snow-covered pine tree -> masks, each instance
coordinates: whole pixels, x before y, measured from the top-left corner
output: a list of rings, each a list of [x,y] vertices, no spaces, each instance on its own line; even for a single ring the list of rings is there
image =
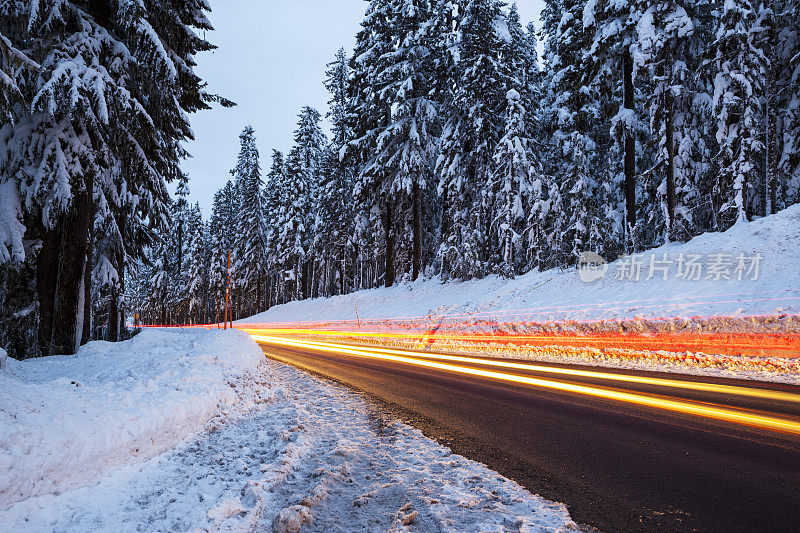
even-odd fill
[[[783,130],[778,138],[781,141],[776,155],[780,175],[777,186],[772,189],[780,187],[783,191],[776,199],[773,209],[775,211],[791,204],[800,202],[800,82],[800,11],[800,3],[795,0],[788,0],[783,3],[780,18],[782,31],[779,38],[782,62],[785,66],[774,90],[785,94],[785,103],[786,117],[783,121]]]
[[[303,199],[305,212],[297,215],[303,217],[303,234],[301,246],[304,251],[298,272],[300,276],[298,280],[301,298],[312,297],[312,289],[317,273],[318,252],[313,232],[319,200],[321,184],[323,180],[322,167],[324,152],[327,145],[327,138],[321,127],[321,114],[314,108],[305,105],[298,116],[298,127],[294,134],[294,146],[290,157],[292,170],[297,171],[292,177],[297,184],[301,183],[306,197]]]
[[[495,0],[470,0],[461,6],[463,10],[458,27],[459,34],[457,71],[449,101],[436,169],[439,176],[438,192],[443,206],[440,249],[438,253],[443,275],[447,277],[469,278],[484,276],[489,270],[489,262],[493,239],[491,229],[491,197],[485,185],[492,181],[494,149],[502,136],[505,99],[509,78],[499,56],[508,41],[498,34],[498,21],[505,23],[499,2]]]
[[[600,228],[605,227],[602,185],[597,178],[605,172],[603,159],[606,155],[598,152],[598,144],[592,137],[599,134],[597,124],[600,111],[596,93],[588,88],[586,52],[592,44],[592,34],[583,27],[584,0],[553,0],[546,3],[542,15],[545,40],[544,52],[543,101],[540,113],[541,134],[552,149],[544,151],[550,155],[544,160],[544,177],[552,176],[552,182],[545,177],[540,185],[535,183],[536,199],[531,222],[545,223],[537,233],[536,240],[542,243],[551,243],[552,251],[544,257],[540,267],[564,266],[574,264],[580,252],[588,250],[604,253]]]
[[[37,258],[37,290],[39,301],[39,348],[43,354],[73,353],[81,341],[89,239],[97,195],[122,190],[119,196],[106,200],[117,209],[124,201],[135,204],[128,212],[144,226],[164,221],[169,198],[164,183],[179,176],[178,162],[184,153],[180,143],[191,136],[186,114],[206,107],[215,97],[205,93],[202,82],[192,71],[195,53],[213,48],[195,31],[212,29],[205,16],[208,6],[205,0],[154,0],[149,3],[57,0],[42,0],[35,2],[3,2],[0,30],[15,48],[29,50],[31,59],[42,66],[36,75],[26,76],[19,89],[32,97],[14,125],[5,125],[0,132],[1,181],[14,184],[6,193],[25,198],[26,239],[42,241]]]
[[[254,297],[246,298],[245,305],[251,307],[250,311],[257,312],[263,310],[262,300],[267,248],[267,231],[265,213],[263,184],[259,159],[254,130],[251,126],[246,126],[240,135],[240,150],[235,168],[230,172],[234,177],[241,199],[241,204],[237,212],[237,234],[240,240],[238,246],[236,267],[237,279],[243,280],[245,293]]]
[[[718,159],[719,171],[713,191],[715,206],[717,210],[717,229],[724,230],[736,222],[749,220],[748,206],[753,193],[754,177],[761,169],[760,163],[765,149],[762,131],[763,96],[766,88],[766,58],[757,41],[760,29],[757,25],[757,15],[755,2],[751,0],[726,0],[723,6],[713,46],[715,57],[715,69],[713,102],[717,125],[716,138],[720,151]]]
[[[354,219],[352,215],[354,209],[353,182],[358,170],[351,159],[346,157],[346,146],[354,139],[350,125],[353,112],[348,92],[350,83],[350,68],[344,48],[337,51],[336,60],[329,64],[324,83],[330,94],[328,117],[332,125],[333,137],[323,157],[323,180],[320,186],[318,202],[318,214],[319,224],[315,231],[315,237],[324,249],[323,293],[329,295],[337,293],[342,294],[349,290],[348,279],[349,256],[353,247]]]
[[[647,7],[637,26],[638,38],[636,61],[647,71],[652,82],[652,89],[647,99],[650,117],[650,130],[657,136],[656,175],[663,176],[658,189],[661,209],[658,213],[659,226],[663,225],[663,230],[657,231],[656,244],[669,240],[689,238],[696,233],[695,214],[698,222],[703,221],[699,195],[701,181],[707,177],[711,154],[706,141],[707,133],[704,128],[710,107],[710,100],[705,82],[707,77],[701,67],[701,62],[709,41],[708,2],[680,2],[672,0],[663,0]],[[655,212],[648,215],[655,219]]]
[[[756,214],[763,216],[774,213],[790,204],[800,201],[800,104],[800,15],[800,3],[795,0],[778,0],[768,1],[760,0],[757,5],[757,18],[754,45],[762,51],[767,59],[763,104],[764,140],[764,167],[757,177],[756,198],[753,209]]]
[[[266,223],[268,229],[266,241],[268,253],[266,258],[267,262],[268,277],[266,293],[267,297],[267,307],[283,302],[283,274],[279,247],[281,231],[279,225],[282,215],[281,211],[285,208],[285,202],[288,197],[285,191],[285,180],[284,157],[280,151],[273,150],[271,160],[271,166],[266,178],[266,185],[264,191],[264,208]]]
[[[524,248],[524,232],[526,221],[526,210],[530,204],[532,164],[529,160],[531,141],[526,130],[525,110],[520,93],[515,88],[507,92],[508,108],[506,122],[506,133],[499,143],[494,157],[496,165],[494,198],[493,222],[497,230],[501,253],[500,273],[507,278],[523,271],[525,258],[522,252]]]
[[[341,151],[352,139],[351,127],[352,111],[349,104],[348,90],[350,82],[350,67],[348,57],[343,47],[337,51],[334,61],[328,63],[324,83],[331,96],[327,116],[331,123],[333,137],[331,141],[337,149],[337,158]]]
[[[536,46],[536,39],[532,24],[528,30],[523,27],[516,1],[510,7],[507,17],[507,24],[509,37],[504,50],[503,60],[515,80],[515,84],[522,97],[521,103],[527,108],[533,103],[533,93],[537,88],[539,73],[538,60]]]
[[[295,145],[285,159],[284,183],[280,200],[280,211],[276,224],[279,232],[275,243],[278,256],[278,262],[283,268],[286,296],[293,301],[306,297],[305,274],[308,257],[308,249],[311,239],[310,216],[312,215],[311,204],[312,197],[307,168],[301,153],[301,149]]]
[[[355,239],[359,248],[358,259],[360,272],[367,272],[359,278],[364,282],[360,286],[364,287],[376,284],[381,276],[387,287],[395,282],[395,260],[393,223],[396,209],[393,199],[379,193],[381,183],[388,179],[388,170],[369,164],[374,157],[378,137],[392,122],[392,102],[384,88],[392,81],[382,76],[387,61],[391,56],[396,31],[392,26],[392,0],[371,0],[356,38],[356,45],[351,63],[352,79],[348,89],[353,112],[351,119],[352,140],[348,145],[343,159],[359,170],[354,183],[355,208],[357,215]],[[378,272],[378,263],[382,263],[382,277]]]
[[[376,149],[364,172],[381,177],[375,182],[377,194],[397,208],[396,220],[388,220],[389,225],[397,225],[395,232],[398,237],[399,259],[403,250],[410,250],[410,260],[400,261],[410,267],[410,277],[415,280],[421,274],[422,262],[423,205],[431,205],[425,199],[428,191],[434,150],[437,109],[430,92],[434,69],[432,49],[430,43],[437,36],[428,34],[426,22],[431,18],[431,5],[427,0],[391,0],[389,4],[392,15],[391,24],[394,29],[392,51],[383,58],[383,69],[378,75],[385,86],[382,97],[391,103],[392,115],[389,123],[378,135]]]
[[[212,215],[210,221],[210,256],[211,254],[209,281],[215,312],[215,323],[223,320],[225,297],[228,284],[228,256],[230,251],[232,259],[237,240],[236,213],[239,203],[239,199],[235,184],[230,179],[224,187],[215,193],[212,206]],[[231,279],[231,286],[232,290],[235,280]]]
[[[636,140],[643,126],[636,109],[635,66],[634,57],[637,39],[637,25],[646,6],[639,0],[633,0],[629,2],[601,2],[590,0],[584,6],[582,18],[584,29],[593,33],[594,37],[585,55],[589,76],[587,80],[596,94],[606,93],[618,107],[617,113],[612,117],[610,126],[615,142],[615,151],[620,154],[622,164],[621,183],[625,206],[625,233],[628,239],[628,247],[635,249],[639,246],[637,230],[637,161],[640,157],[641,149]],[[603,110],[596,110],[596,115],[601,116]]]
[[[195,204],[188,213],[187,228],[188,245],[187,249],[186,270],[188,282],[189,305],[188,303],[189,322],[202,324],[210,322],[207,314],[209,309],[208,300],[208,289],[210,262],[208,232],[208,225],[204,223],[199,205]]]

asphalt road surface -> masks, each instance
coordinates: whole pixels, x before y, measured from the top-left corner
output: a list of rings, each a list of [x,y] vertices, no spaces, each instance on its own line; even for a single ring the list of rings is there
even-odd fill
[[[391,407],[399,417],[462,455],[484,463],[545,498],[565,503],[575,521],[606,531],[800,531],[800,387],[739,380],[516,361],[489,359],[444,359],[435,355],[312,342],[307,343],[256,336],[267,356],[356,388]]]

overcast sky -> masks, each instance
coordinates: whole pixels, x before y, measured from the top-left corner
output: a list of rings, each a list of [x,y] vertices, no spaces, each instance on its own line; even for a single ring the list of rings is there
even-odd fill
[[[196,140],[186,145],[193,157],[185,162],[183,167],[189,174],[192,200],[198,200],[205,214],[209,214],[213,194],[230,176],[239,147],[238,136],[244,126],[250,124],[255,128],[263,169],[268,169],[272,148],[287,151],[291,144],[299,109],[308,104],[326,113],[329,96],[322,83],[325,67],[341,46],[351,53],[367,4],[366,0],[211,0],[212,11],[210,18],[215,30],[205,36],[219,49],[198,56],[197,72],[209,85],[210,90],[235,101],[239,105],[232,109],[215,109],[198,113],[190,117]],[[535,20],[538,28],[541,0],[517,0],[523,21]]]

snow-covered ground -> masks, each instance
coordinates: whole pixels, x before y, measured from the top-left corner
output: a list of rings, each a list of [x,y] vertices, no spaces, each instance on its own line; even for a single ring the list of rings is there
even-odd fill
[[[149,330],[122,344],[91,343],[76,356],[0,362],[0,531],[298,531],[425,531],[561,531],[575,527],[563,505],[544,500],[482,465],[456,455],[348,389],[264,358],[257,346],[242,333],[198,330]]]
[[[93,342],[80,349],[78,355],[28,359],[20,362],[8,358],[0,375],[0,479],[0,510],[32,496],[62,491],[95,480],[109,470],[153,457],[203,430],[221,426],[228,418],[240,416],[265,398],[263,353],[245,334],[198,330],[148,330],[123,343]]]
[[[247,323],[313,322],[345,320],[370,320],[430,316],[436,319],[449,317],[515,321],[591,320],[610,319],[781,314],[799,314],[800,308],[800,204],[775,215],[735,226],[725,233],[707,233],[686,243],[671,243],[629,259],[621,259],[609,264],[604,277],[590,282],[584,281],[576,270],[532,272],[512,280],[491,276],[481,280],[442,283],[438,278],[399,284],[393,287],[359,291],[349,295],[296,302],[277,306],[243,321]]]

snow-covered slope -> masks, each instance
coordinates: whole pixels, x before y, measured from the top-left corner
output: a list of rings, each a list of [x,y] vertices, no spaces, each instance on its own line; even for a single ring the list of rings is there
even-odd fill
[[[266,360],[256,344],[240,331],[149,330],[121,344],[92,343],[74,357],[53,357],[19,362],[0,359],[0,367],[13,366],[13,373],[0,369],[0,531],[50,532],[133,531],[446,531],[568,531],[576,529],[564,505],[545,500],[482,465],[455,454],[397,420],[393,414],[351,390],[280,363]]]
[[[687,243],[672,243],[644,253],[635,260],[641,263],[637,282],[634,263],[621,259],[609,264],[604,277],[591,282],[583,281],[577,270],[532,272],[511,281],[492,276],[480,280],[443,283],[437,279],[399,284],[394,287],[366,290],[343,296],[302,301],[281,305],[242,321],[248,323],[344,320],[361,320],[428,316],[532,321],[711,316],[800,313],[800,204],[775,215],[735,226],[726,232],[704,234]],[[689,262],[692,257],[702,270],[696,280]],[[656,267],[651,278],[651,255]],[[740,255],[743,268],[738,271]]]
[[[146,330],[130,340],[120,343],[94,342],[84,346],[76,356],[58,356],[17,361],[0,359],[0,510],[31,496],[60,491],[92,481],[110,469],[150,458],[207,428],[217,427],[232,415],[243,413],[261,399],[260,394],[270,392],[263,385],[264,355],[246,334],[237,331],[199,330]]]

